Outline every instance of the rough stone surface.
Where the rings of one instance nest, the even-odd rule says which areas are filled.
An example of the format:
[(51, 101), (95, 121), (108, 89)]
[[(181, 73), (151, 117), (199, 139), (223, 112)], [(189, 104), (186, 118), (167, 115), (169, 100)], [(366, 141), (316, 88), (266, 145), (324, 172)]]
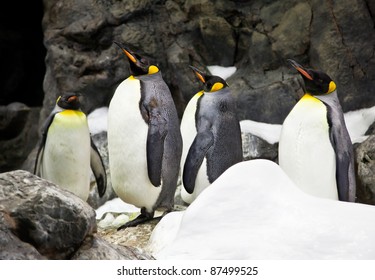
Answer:
[(363, 203), (375, 205), (375, 135), (371, 135), (369, 138), (355, 148), (356, 156), (357, 171), (358, 175), (357, 180), (357, 201)]
[(8, 212), (10, 217), (15, 221), (16, 227), (14, 230), (15, 235), (24, 242), (31, 244), (44, 256), (51, 259), (66, 259), (78, 248), (87, 235), (94, 233), (96, 229), (95, 212), (89, 205), (71, 193), (63, 190), (49, 182), (41, 179), (28, 172), (19, 170), (0, 174), (0, 202), (3, 208)]
[(159, 1), (144, 0), (140, 1), (70, 1), (44, 0), (45, 11), (43, 23), (47, 56), (46, 60), (47, 70), (44, 87), (46, 93), (41, 119), (45, 118), (51, 109), (58, 94), (65, 91), (81, 92), (86, 98), (84, 109), (88, 113), (98, 106), (107, 106), (117, 84), (129, 75), (127, 60), (112, 42), (116, 40), (125, 42), (141, 49), (155, 59), (170, 87), (180, 115), (189, 99), (200, 87), (188, 65), (193, 64), (203, 68), (207, 65), (236, 66), (239, 71), (228, 80), (238, 101), (239, 117), (280, 124), (298, 99), (300, 88), (296, 82), (298, 75), (286, 62), (286, 58), (293, 58), (306, 65), (321, 69), (330, 74), (338, 84), (339, 96), (345, 111), (375, 105), (375, 97), (371, 93), (374, 86), (375, 60), (374, 54), (375, 32), (373, 26), (373, 5), (362, 0), (346, 1), (289, 0), (285, 1), (226, 1), (222, 0), (188, 1), (177, 0)]
[(16, 230), (17, 225), (15, 220), (10, 215), (1, 205), (0, 208), (0, 261), (5, 259), (10, 260), (36, 260), (47, 259), (39, 253), (33, 246), (28, 243), (22, 241), (12, 232)]
[(109, 168), (108, 147), (107, 134), (106, 132), (102, 132), (97, 134), (92, 135), (93, 142), (94, 142), (101, 156), (106, 170), (107, 178), (107, 188), (105, 193), (103, 197), (99, 197), (96, 182), (93, 173), (91, 177), (90, 189), (90, 193), (88, 198), (87, 203), (95, 209), (96, 209), (102, 205), (107, 201), (113, 198), (117, 197), (112, 187)]
[(154, 258), (150, 255), (137, 248), (113, 244), (100, 237), (89, 236), (91, 237), (86, 238), (81, 246), (71, 259), (74, 260), (151, 260)]
[(14, 260), (21, 259), (108, 259), (153, 259), (150, 255), (137, 248), (137, 243), (132, 246), (110, 244), (97, 234), (96, 214), (92, 207), (73, 194), (45, 180), (39, 178), (26, 171), (19, 170), (0, 174), (0, 259)]
[(120, 230), (114, 229), (104, 229), (98, 228), (98, 235), (102, 237), (105, 240), (112, 244), (120, 245), (130, 247), (135, 247), (141, 250), (145, 250), (147, 246), (152, 231), (158, 222), (158, 220), (152, 220), (148, 222), (138, 225), (135, 227), (131, 227)]
[(33, 108), (29, 107), (22, 103), (15, 102), (5, 106), (0, 106), (0, 172), (3, 172), (19, 168), (27, 158), (37, 142), (38, 136), (38, 124), (40, 108), (35, 107)]
[(269, 143), (263, 139), (252, 134), (247, 132), (242, 132), (243, 160), (262, 159), (268, 159), (277, 162), (278, 158), (278, 143), (272, 144)]

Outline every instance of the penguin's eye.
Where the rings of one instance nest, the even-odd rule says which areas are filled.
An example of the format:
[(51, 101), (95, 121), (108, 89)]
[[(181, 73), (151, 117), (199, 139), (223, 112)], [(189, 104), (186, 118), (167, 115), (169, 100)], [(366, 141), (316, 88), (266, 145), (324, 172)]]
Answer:
[(77, 100), (77, 96), (70, 96), (67, 101), (70, 103), (76, 101)]

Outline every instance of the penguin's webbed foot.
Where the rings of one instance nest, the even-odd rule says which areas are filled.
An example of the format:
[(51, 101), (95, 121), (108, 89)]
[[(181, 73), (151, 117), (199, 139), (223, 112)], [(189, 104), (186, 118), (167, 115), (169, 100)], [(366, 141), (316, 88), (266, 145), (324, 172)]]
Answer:
[(150, 213), (146, 212), (145, 209), (142, 208), (141, 210), (141, 214), (139, 216), (132, 220), (119, 227), (117, 230), (120, 231), (118, 230), (124, 229), (130, 227), (134, 227), (138, 225), (146, 222), (152, 220), (154, 216), (154, 212)]

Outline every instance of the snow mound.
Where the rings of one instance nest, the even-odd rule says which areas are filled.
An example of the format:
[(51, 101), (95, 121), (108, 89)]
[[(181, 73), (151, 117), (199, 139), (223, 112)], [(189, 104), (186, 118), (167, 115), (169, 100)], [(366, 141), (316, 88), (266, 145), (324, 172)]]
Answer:
[(113, 199), (108, 201), (101, 206), (97, 209), (95, 210), (96, 212), (96, 217), (97, 219), (101, 219), (105, 213), (133, 213), (138, 212), (141, 210), (133, 205), (129, 204), (128, 204), (123, 201), (119, 198), (115, 198)]
[(256, 136), (261, 138), (271, 144), (276, 144), (274, 143), (280, 142), (279, 141), (282, 125), (278, 124), (271, 124), (253, 121), (251, 120), (241, 120), (240, 123), (241, 131), (246, 133), (250, 133)]
[(242, 162), (231, 167), (200, 195), (184, 212), (167, 214), (155, 228), (150, 239), (149, 249), (157, 259), (257, 259), (289, 259), (375, 259), (375, 206), (335, 201), (313, 197), (299, 190), (285, 174), (278, 165), (271, 161), (261, 159)]
[(368, 129), (375, 121), (375, 105), (374, 107), (357, 110), (348, 112), (344, 114), (345, 122), (351, 139), (353, 144), (356, 143), (360, 143), (367, 139), (368, 136), (365, 136), (365, 134)]
[(231, 76), (235, 73), (237, 69), (235, 66), (226, 67), (215, 65), (211, 65), (213, 66), (207, 66), (207, 67), (211, 74), (212, 75), (218, 76), (225, 80)]
[(100, 107), (91, 112), (87, 117), (89, 129), (91, 134), (97, 134), (104, 131), (107, 131), (107, 123), (108, 107)]

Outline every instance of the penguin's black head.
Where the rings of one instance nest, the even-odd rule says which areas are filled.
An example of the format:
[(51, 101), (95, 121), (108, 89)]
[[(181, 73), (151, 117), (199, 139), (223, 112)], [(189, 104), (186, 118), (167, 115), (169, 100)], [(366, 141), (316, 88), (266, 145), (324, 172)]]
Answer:
[(190, 67), (194, 72), (199, 79), (204, 84), (204, 88), (203, 88), (205, 92), (214, 92), (222, 89), (226, 87), (228, 87), (228, 85), (225, 80), (218, 76), (214, 76), (206, 74), (196, 68), (192, 66), (190, 66)]
[(80, 104), (79, 95), (75, 93), (65, 93), (58, 97), (57, 102), (56, 102), (58, 106), (64, 109), (77, 110), (81, 109), (80, 108)]
[(304, 81), (305, 87), (305, 91), (313, 95), (321, 95), (328, 94), (332, 92), (336, 89), (336, 85), (334, 82), (326, 73), (319, 71), (305, 68), (293, 60), (288, 59), (288, 61), (301, 75)]
[(152, 64), (151, 64), (150, 60), (146, 55), (142, 55), (132, 50), (128, 47), (123, 45), (123, 44), (117, 42), (113, 42), (123, 51), (127, 57), (129, 61), (131, 74), (135, 76), (158, 73), (157, 72), (159, 71), (158, 67)]

